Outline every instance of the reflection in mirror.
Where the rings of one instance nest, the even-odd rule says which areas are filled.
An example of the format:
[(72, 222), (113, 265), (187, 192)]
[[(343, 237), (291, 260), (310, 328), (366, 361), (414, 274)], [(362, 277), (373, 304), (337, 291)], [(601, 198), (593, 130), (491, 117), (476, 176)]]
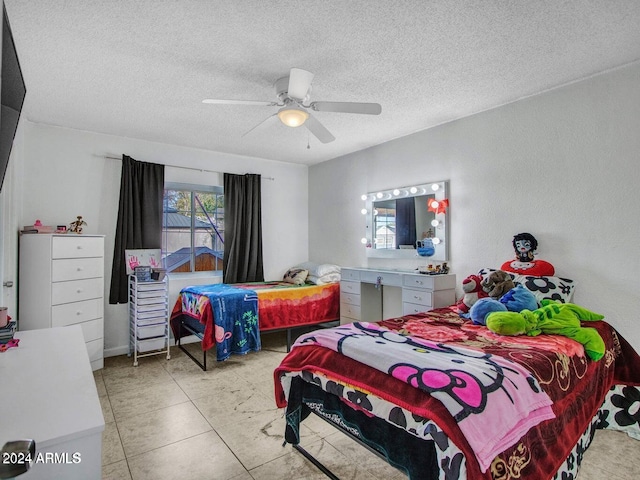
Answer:
[(371, 193), (361, 196), (365, 203), (362, 213), (366, 216), (366, 236), (361, 240), (367, 249), (367, 255), (371, 257), (400, 258), (408, 258), (422, 256), (426, 259), (441, 261), (447, 261), (447, 217), (448, 211), (447, 182), (436, 182), (427, 184), (418, 185)]

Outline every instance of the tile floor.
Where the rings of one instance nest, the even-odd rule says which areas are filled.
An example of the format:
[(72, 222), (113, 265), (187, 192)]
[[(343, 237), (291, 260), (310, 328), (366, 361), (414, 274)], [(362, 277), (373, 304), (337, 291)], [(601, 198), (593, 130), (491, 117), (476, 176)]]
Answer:
[[(286, 337), (278, 332), (263, 335), (263, 350), (246, 356), (236, 356), (225, 362), (212, 364), (206, 373), (176, 348), (171, 348), (171, 360), (162, 355), (139, 359), (139, 367), (133, 367), (131, 359), (126, 356), (105, 358), (105, 368), (94, 373), (106, 424), (103, 440), (103, 479), (123, 480), (172, 479), (252, 480), (327, 479), (320, 471), (289, 445), (283, 446), (284, 421), (282, 411), (276, 408), (273, 397), (273, 371), (285, 354)], [(302, 445), (329, 467), (340, 478), (353, 480), (402, 479), (407, 477), (317, 418), (313, 416), (303, 422)], [(618, 432), (599, 431), (580, 471), (579, 480), (636, 480), (640, 472), (640, 443)], [(194, 352), (200, 353), (193, 343)]]

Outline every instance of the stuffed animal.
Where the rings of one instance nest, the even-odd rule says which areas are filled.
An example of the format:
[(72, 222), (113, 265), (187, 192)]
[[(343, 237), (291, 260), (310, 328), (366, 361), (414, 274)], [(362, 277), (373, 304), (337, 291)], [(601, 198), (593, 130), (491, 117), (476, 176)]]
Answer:
[(555, 272), (553, 265), (543, 260), (534, 260), (538, 243), (534, 236), (529, 233), (521, 233), (514, 236), (512, 243), (516, 256), (515, 260), (511, 260), (504, 263), (500, 268), (504, 271), (526, 275), (539, 276), (553, 276)]
[(535, 310), (540, 307), (534, 294), (522, 285), (519, 284), (504, 294), (498, 301), (505, 306), (508, 311), (519, 312), (523, 310)]
[(582, 327), (581, 321), (593, 321), (602, 320), (604, 316), (590, 311), (577, 305), (569, 303), (562, 304), (549, 300), (542, 300), (543, 306), (533, 311), (525, 310), (519, 312), (491, 312), (486, 317), (486, 325), (489, 330), (502, 335), (518, 335), (525, 334), (529, 336), (536, 336), (542, 333), (562, 335), (577, 341), (583, 345), (586, 353), (590, 358), (596, 361), (602, 358), (605, 352), (605, 343), (596, 329), (589, 327)]
[(486, 319), (489, 314), (493, 312), (506, 312), (507, 308), (504, 304), (497, 300), (490, 297), (484, 297), (474, 303), (469, 312), (469, 317), (475, 325), (486, 325)]
[(515, 285), (510, 275), (503, 271), (497, 270), (490, 273), (488, 277), (482, 282), (482, 287), (489, 297), (496, 299), (500, 298), (508, 291), (515, 287)]
[(486, 297), (487, 293), (483, 289), (481, 284), (482, 282), (482, 277), (478, 275), (472, 274), (465, 278), (462, 282), (462, 289), (464, 293), (463, 298), (456, 304), (459, 310), (464, 313), (469, 312), (469, 310), (476, 302), (480, 298)]

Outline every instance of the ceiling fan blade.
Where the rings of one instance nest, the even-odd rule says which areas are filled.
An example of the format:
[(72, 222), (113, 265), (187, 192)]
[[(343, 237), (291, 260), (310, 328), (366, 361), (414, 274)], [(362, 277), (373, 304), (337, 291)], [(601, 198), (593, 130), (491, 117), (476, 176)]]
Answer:
[(257, 124), (249, 130), (243, 134), (242, 133), (241, 138), (245, 136), (260, 126), (266, 122), (270, 119), (277, 115), (277, 113), (274, 113), (263, 120)]
[(274, 106), (278, 104), (274, 102), (261, 101), (243, 100), (236, 100), (214, 99), (204, 99), (201, 103), (210, 104), (215, 104), (238, 105), (246, 105), (269, 106)]
[(329, 143), (335, 140), (335, 138), (315, 117), (309, 114), (309, 117), (304, 124), (312, 134), (318, 138), (322, 143)]
[(303, 100), (306, 96), (308, 92), (315, 74), (313, 74), (303, 69), (295, 68), (291, 68), (289, 78), (288, 91), (287, 93), (289, 97), (299, 100)]
[(381, 105), (377, 103), (342, 102), (325, 102), (322, 101), (318, 102), (312, 102), (309, 107), (316, 111), (333, 112), (378, 115), (381, 113), (382, 109)]

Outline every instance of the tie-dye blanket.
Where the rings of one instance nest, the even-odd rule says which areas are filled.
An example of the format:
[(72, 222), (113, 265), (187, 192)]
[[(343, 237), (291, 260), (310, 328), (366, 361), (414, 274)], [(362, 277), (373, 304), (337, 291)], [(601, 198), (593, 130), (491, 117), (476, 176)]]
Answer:
[(441, 344), (420, 338), (402, 335), (376, 324), (362, 322), (316, 331), (299, 338), (293, 347), (311, 344), (323, 346), (394, 377), (408, 384), (427, 392), (442, 403), (458, 423), (478, 461), (481, 471), (485, 472), (497, 454), (514, 444), (532, 427), (545, 420), (556, 417), (551, 408), (552, 400), (542, 390), (536, 379), (522, 366), (501, 357), (463, 347)]
[(235, 288), (227, 284), (215, 284), (211, 285), (191, 286), (185, 288), (180, 292), (182, 313), (197, 318), (202, 318), (201, 312), (206, 308), (206, 303), (210, 304), (214, 320), (213, 326), (216, 345), (216, 356), (218, 361), (226, 360), (232, 353), (245, 354), (251, 351), (257, 351), (261, 349), (258, 321), (258, 298), (256, 292), (251, 290)]

